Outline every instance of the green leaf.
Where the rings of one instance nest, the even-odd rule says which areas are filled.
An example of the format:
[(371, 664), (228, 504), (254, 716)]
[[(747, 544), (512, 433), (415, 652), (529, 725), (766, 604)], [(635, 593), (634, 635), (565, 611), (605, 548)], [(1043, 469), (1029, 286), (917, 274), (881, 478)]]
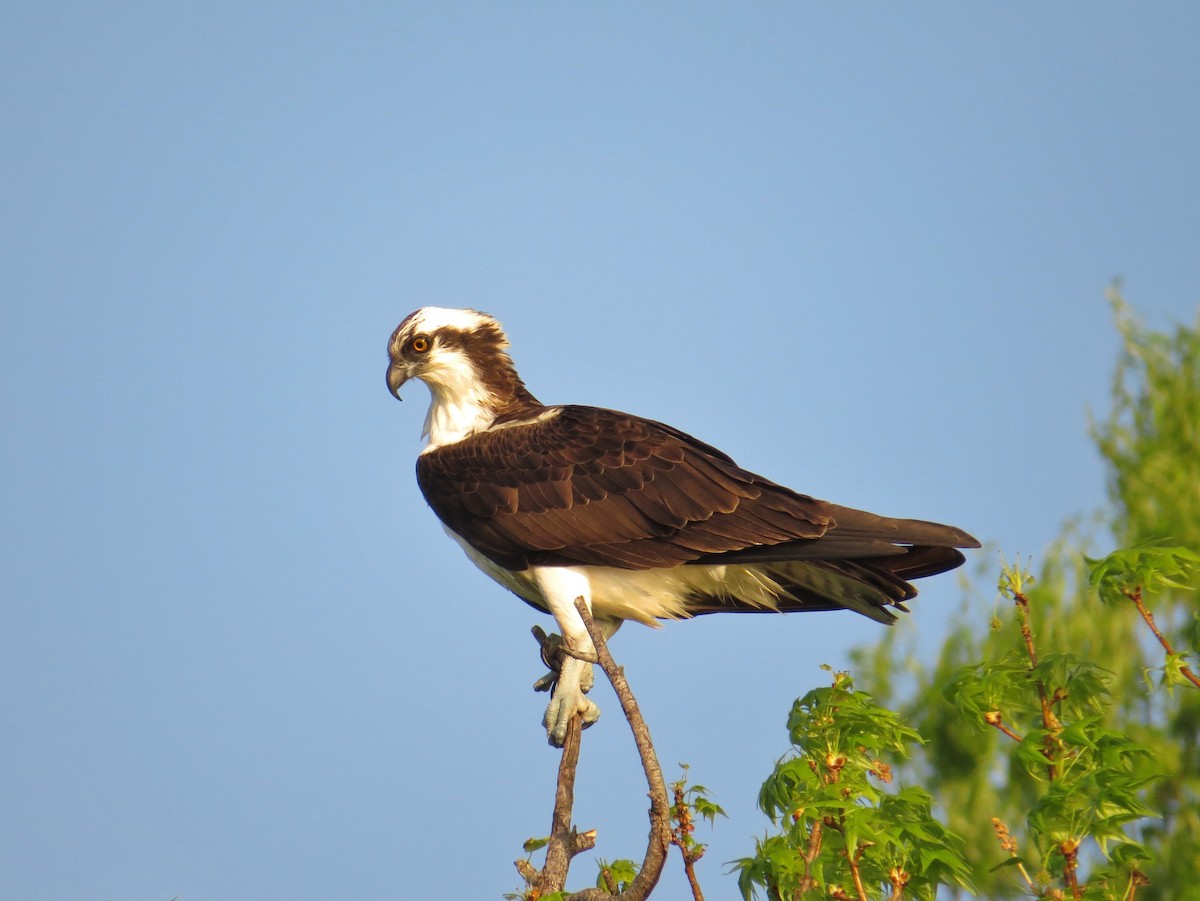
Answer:
[(598, 874), (595, 887), (602, 889), (608, 889), (608, 882), (606, 875), (617, 885), (619, 891), (624, 891), (636, 876), (639, 867), (634, 861), (626, 859), (618, 859), (610, 863), (603, 860), (598, 861)]
[(695, 812), (712, 824), (717, 816), (725, 817), (727, 814), (721, 806), (704, 798), (697, 798), (692, 802)]
[(1086, 559), (1091, 568), (1090, 583), (1098, 590), (1101, 601), (1111, 604), (1132, 600), (1135, 593), (1153, 595), (1172, 588), (1187, 589), (1200, 575), (1200, 554), (1187, 547), (1143, 544), (1135, 547), (1115, 551), (1101, 559)]

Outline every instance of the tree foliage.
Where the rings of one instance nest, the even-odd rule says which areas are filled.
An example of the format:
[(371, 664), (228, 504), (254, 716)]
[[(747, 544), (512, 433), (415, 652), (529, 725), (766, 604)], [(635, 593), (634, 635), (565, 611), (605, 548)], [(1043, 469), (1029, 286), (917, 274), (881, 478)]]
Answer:
[[(833, 681), (795, 701), (787, 721), (790, 746), (761, 787), (759, 803), (773, 825), (748, 858), (733, 862), (743, 899), (933, 899), (944, 886), (952, 895), (1118, 901), (1200, 900), (1200, 479), (1200, 322), (1162, 334), (1146, 329), (1114, 290), (1111, 297), (1123, 348), (1113, 383), (1113, 410), (1090, 430), (1108, 467), (1109, 504), (1101, 519), (1116, 550), (1088, 557), (1090, 540), (1068, 525), (1035, 567), (1027, 561), (1001, 564), (995, 600), (967, 597), (936, 656), (918, 657), (900, 630), (852, 655), (865, 693), (848, 673), (830, 671)], [(693, 867), (705, 848), (692, 837), (694, 813), (710, 820), (722, 812), (701, 785), (688, 787), (685, 776), (671, 786), (669, 841), (679, 847), (695, 901), (703, 898)], [(601, 862), (597, 888), (577, 897), (645, 897), (653, 887), (630, 861)], [(530, 888), (517, 897), (566, 898), (568, 893), (538, 894), (529, 859), (517, 863)]]
[(972, 849), (973, 879), (988, 898), (1026, 895), (1158, 899), (1200, 898), (1200, 680), (1195, 680), (1200, 631), (1200, 324), (1160, 334), (1147, 329), (1114, 291), (1111, 297), (1123, 346), (1113, 385), (1113, 408), (1090, 429), (1108, 469), (1109, 502), (1102, 518), (1118, 550), (1094, 560), (1085, 556), (1089, 542), (1070, 526), (1040, 560), (1036, 582), (1022, 566), (1005, 566), (991, 623), (976, 599), (954, 617), (947, 640), (931, 662), (919, 660), (898, 634), (854, 655), (860, 679), (926, 739), (924, 755), (897, 768), (901, 778), (922, 785), (936, 798), (944, 821)]
[(749, 899), (759, 887), (772, 899), (792, 899), (814, 890), (820, 897), (857, 898), (886, 885), (892, 897), (934, 898), (940, 882), (969, 886), (969, 869), (960, 840), (945, 829), (932, 815), (932, 797), (918, 786), (887, 793), (882, 787), (892, 781), (891, 768), (882, 755), (904, 755), (921, 738), (894, 713), (875, 704), (869, 695), (855, 690), (847, 672), (836, 672), (831, 686), (813, 690), (795, 702), (787, 723), (793, 750), (781, 760), (763, 785), (758, 804), (781, 831), (758, 841), (755, 856), (737, 862), (742, 897)]

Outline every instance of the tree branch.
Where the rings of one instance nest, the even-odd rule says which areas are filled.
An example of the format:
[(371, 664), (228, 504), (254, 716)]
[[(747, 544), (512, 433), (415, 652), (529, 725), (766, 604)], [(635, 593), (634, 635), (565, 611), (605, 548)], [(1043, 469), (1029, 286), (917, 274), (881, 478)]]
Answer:
[(1081, 901), (1084, 887), (1079, 885), (1077, 871), (1077, 863), (1079, 843), (1071, 837), (1060, 842), (1059, 848), (1064, 857), (1064, 879), (1071, 891), (1074, 901)]
[(808, 846), (803, 855), (804, 865), (804, 872), (798, 889), (802, 893), (814, 887), (816, 883), (811, 874), (811, 868), (813, 863), (820, 851), (822, 842), (823, 824), (822, 820), (815, 820), (809, 833)]
[[(1053, 746), (1057, 744), (1057, 733), (1062, 727), (1054, 713), (1042, 679), (1036, 679), (1035, 684), (1039, 698), (1044, 728), (1048, 731), (1042, 752), (1049, 762), (1047, 767), (1049, 781), (1056, 781), (1058, 774), (1058, 768), (1054, 761), (1055, 755)], [(1020, 591), (1014, 589), (1013, 594), (1021, 619), (1020, 629), (1032, 667), (1036, 669), (1038, 662), (1031, 626), (1030, 605), (1028, 597)]]
[(571, 901), (610, 901), (614, 898), (624, 901), (644, 901), (656, 885), (660, 877), (670, 844), (671, 837), (669, 803), (666, 787), (647, 727), (621, 668), (617, 666), (583, 598), (577, 598), (575, 605), (595, 646), (599, 664), (608, 678), (620, 702), (634, 737), (648, 784), (651, 803), (649, 812), (650, 830), (647, 847), (642, 866), (626, 891), (616, 896), (595, 887), (570, 895)]
[[(1124, 592), (1134, 603), (1138, 611), (1168, 655), (1176, 654), (1170, 642), (1157, 626), (1152, 612), (1145, 606), (1140, 586), (1132, 591)], [(1186, 665), (1181, 665), (1179, 672), (1197, 687), (1200, 688), (1200, 678)]]
[(852, 856), (847, 855), (853, 881), (859, 901), (868, 901), (868, 897), (862, 881), (860, 870), (858, 865), (858, 861), (861, 854), (861, 849)]
[(994, 710), (985, 712), (983, 716), (985, 723), (997, 729), (1010, 738), (1019, 743), (1022, 741), (1021, 736), (1016, 733), (1004, 723), (1001, 712)]
[(704, 855), (705, 847), (691, 840), (694, 826), (690, 805), (686, 797), (685, 780), (681, 778), (679, 782), (673, 783), (674, 797), (674, 821), (678, 824), (672, 829), (671, 840), (680, 850), (684, 864), (685, 874), (693, 895), (693, 901), (704, 901), (703, 893), (696, 874), (694, 864)]
[(577, 715), (571, 719), (560, 759), (550, 837), (547, 845), (545, 862), (541, 870), (536, 872), (532, 880), (526, 879), (536, 898), (564, 888), (571, 861), (576, 854), (594, 847), (596, 839), (595, 829), (580, 833), (572, 827), (573, 790), (581, 742), (582, 725)]
[[(999, 818), (993, 817), (991, 821), (1002, 850), (1007, 851), (1012, 858), (1018, 858), (1018, 847), (1016, 841), (1012, 836), (1007, 827)], [(1036, 897), (1038, 893), (1036, 886), (1026, 869), (1023, 863), (1018, 860), (1016, 865), (1028, 889), (1029, 894)]]

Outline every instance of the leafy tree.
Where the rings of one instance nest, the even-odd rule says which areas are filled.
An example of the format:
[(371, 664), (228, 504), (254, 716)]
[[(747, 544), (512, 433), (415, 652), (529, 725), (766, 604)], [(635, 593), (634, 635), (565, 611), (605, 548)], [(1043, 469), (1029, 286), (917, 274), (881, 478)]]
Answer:
[[(936, 659), (925, 666), (899, 631), (853, 657), (877, 701), (843, 672), (795, 702), (787, 723), (791, 746), (764, 783), (758, 800), (776, 830), (756, 842), (754, 855), (734, 863), (744, 899), (933, 899), (940, 888), (994, 898), (1025, 896), (1071, 900), (1200, 899), (1200, 462), (1200, 323), (1161, 334), (1145, 329), (1114, 290), (1112, 300), (1124, 348), (1114, 378), (1112, 412), (1091, 431), (1109, 468), (1109, 506), (1102, 521), (1120, 549), (1094, 560), (1084, 555), (1090, 541), (1071, 525), (1044, 555), (1036, 581), (1028, 564), (1003, 565), (991, 614), (977, 596), (963, 604)], [(598, 630), (593, 635), (602, 666), (624, 702), (651, 786), (651, 835), (644, 868), (626, 860), (601, 864), (595, 888), (572, 894), (542, 888), (551, 872), (561, 888), (569, 858), (591, 844), (593, 835), (570, 828), (570, 802), (555, 805), (555, 835), (525, 845), (559, 844), (559, 863), (537, 871), (527, 858), (516, 863), (528, 885), (519, 898), (645, 898), (655, 886), (667, 844), (678, 845), (695, 901), (703, 900), (692, 866), (705, 849), (692, 838), (693, 813), (711, 820), (721, 812), (702, 787), (676, 781), (670, 808), (649, 736)], [(565, 748), (558, 795), (573, 781), (574, 762)]]
[(870, 696), (856, 690), (848, 673), (837, 672), (831, 686), (813, 690), (795, 702), (787, 723), (793, 751), (780, 761), (762, 787), (759, 804), (781, 832), (758, 841), (755, 856), (737, 862), (742, 897), (749, 899), (759, 887), (772, 899), (791, 899), (811, 893), (836, 899), (866, 898), (868, 888), (888, 887), (889, 897), (935, 898), (939, 883), (969, 885), (969, 870), (960, 841), (932, 817), (930, 794), (915, 786), (888, 793), (882, 787), (893, 778), (883, 754), (904, 755), (920, 737), (894, 713), (875, 704)]
[(1146, 329), (1114, 290), (1111, 297), (1124, 348), (1114, 378), (1112, 411), (1090, 429), (1108, 469), (1109, 503), (1103, 522), (1121, 550), (1098, 561), (1085, 558), (1088, 541), (1071, 525), (1045, 554), (1036, 583), (1019, 567), (1007, 567), (999, 589), (1019, 615), (1003, 617), (998, 606), (987, 630), (978, 597), (954, 617), (948, 637), (932, 663), (920, 662), (900, 633), (854, 655), (861, 681), (926, 739), (925, 755), (897, 768), (902, 778), (923, 785), (936, 799), (947, 824), (973, 850), (974, 880), (989, 898), (1064, 891), (1070, 896), (1083, 864), (1095, 864), (1087, 896), (1107, 885), (1105, 897), (1200, 899), (1200, 693), (1192, 683), (1200, 640), (1197, 551), (1200, 547), (1200, 323), (1161, 334)]

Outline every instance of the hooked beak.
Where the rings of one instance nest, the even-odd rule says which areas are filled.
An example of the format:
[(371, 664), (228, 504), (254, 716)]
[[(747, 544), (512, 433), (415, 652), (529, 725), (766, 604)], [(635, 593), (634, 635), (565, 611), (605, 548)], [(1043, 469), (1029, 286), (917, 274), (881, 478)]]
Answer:
[(409, 377), (408, 369), (403, 364), (393, 361), (389, 366), (387, 372), (387, 382), (390, 393), (398, 400), (402, 400), (399, 393), (400, 388), (405, 384)]

